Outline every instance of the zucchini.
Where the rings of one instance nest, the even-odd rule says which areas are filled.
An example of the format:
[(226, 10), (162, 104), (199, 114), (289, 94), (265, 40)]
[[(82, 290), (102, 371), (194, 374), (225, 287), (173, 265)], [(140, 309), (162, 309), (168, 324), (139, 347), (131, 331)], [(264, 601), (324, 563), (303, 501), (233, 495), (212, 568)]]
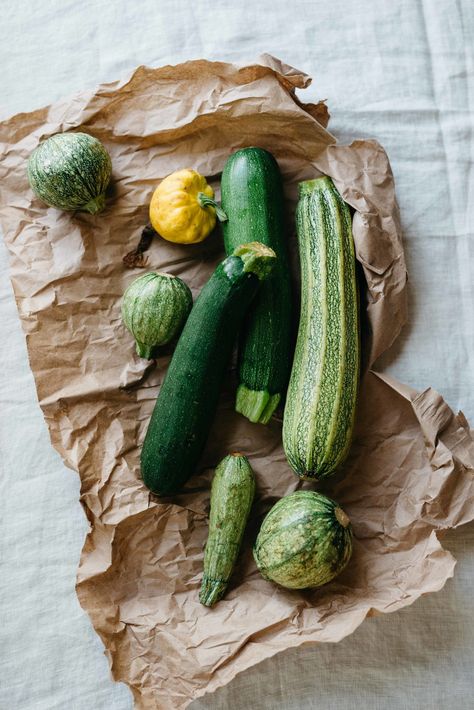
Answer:
[(111, 177), (112, 167), (110, 156), (101, 142), (92, 136), (79, 132), (57, 133), (40, 143), (29, 158), (27, 168), (29, 183), (34, 193), (47, 204), (56, 208), (69, 211), (81, 210), (96, 214), (105, 208), (105, 193)]
[(248, 459), (240, 453), (234, 453), (224, 458), (217, 467), (212, 483), (210, 504), (209, 531), (204, 557), (204, 569), (200, 597), (201, 603), (206, 606), (212, 606), (223, 597), (238, 555), (247, 521), (249, 516), (255, 492), (255, 478)]
[(179, 278), (169, 274), (157, 272), (150, 272), (137, 278), (127, 287), (122, 300), (122, 320), (127, 328), (135, 338), (137, 354), (141, 357), (151, 359), (156, 355), (158, 348), (170, 342), (180, 331), (192, 307), (192, 294), (186, 283)]
[(141, 472), (144, 483), (152, 492), (161, 495), (170, 495), (177, 492), (193, 473), (204, 447), (217, 405), (220, 389), (243, 316), (258, 288), (259, 282), (268, 276), (276, 260), (275, 254), (270, 248), (258, 243), (250, 243), (239, 247), (218, 266), (196, 300), (179, 339), (158, 396), (146, 434), (141, 454)]
[(301, 267), (301, 312), (297, 341), (284, 414), (283, 427), (283, 444), (286, 456), (293, 470), (302, 478), (321, 479), (333, 473), (346, 457), (350, 446), (354, 421), (358, 388), (360, 359), (358, 296), (350, 211), (328, 176), (300, 183), (296, 219)]
[(279, 500), (271, 509), (262, 523), (254, 548), (254, 559), (263, 577), (288, 589), (301, 589), (318, 587), (330, 581), (345, 568), (352, 554), (352, 529), (349, 518), (335, 501), (315, 491), (297, 491)]
[(238, 376), (239, 382), (236, 397), (236, 410), (253, 422), (268, 423), (287, 387), (291, 362), (291, 295), (290, 272), (285, 235), (283, 207), (284, 200), (281, 176), (276, 160), (269, 152), (255, 146), (237, 151), (227, 160), (222, 174), (221, 187), (222, 206), (228, 218), (222, 225), (226, 251), (229, 255), (242, 242), (258, 240), (274, 250), (278, 258), (272, 277), (263, 285), (245, 319), (239, 342)]

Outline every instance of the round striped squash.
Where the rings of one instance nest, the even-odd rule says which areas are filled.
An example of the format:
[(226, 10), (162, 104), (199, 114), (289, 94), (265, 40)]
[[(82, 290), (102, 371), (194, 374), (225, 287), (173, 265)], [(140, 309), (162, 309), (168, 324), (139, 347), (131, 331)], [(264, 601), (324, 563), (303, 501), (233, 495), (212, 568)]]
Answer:
[(289, 589), (301, 589), (318, 587), (330, 581), (344, 569), (350, 559), (352, 551), (352, 529), (348, 517), (335, 501), (319, 493), (312, 491), (298, 491), (279, 500), (268, 513), (261, 526), (254, 548), (254, 557), (261, 574), (267, 579)]
[(112, 167), (110, 156), (100, 141), (87, 134), (79, 132), (75, 133), (60, 133), (52, 136), (39, 145), (30, 156), (27, 169), (29, 182), (34, 193), (49, 206), (68, 211), (82, 210), (94, 214), (101, 211), (105, 205), (105, 192), (110, 180)]
[(155, 355), (157, 348), (169, 342), (176, 336), (183, 326), (192, 307), (192, 295), (188, 286), (179, 278), (169, 274), (157, 272), (149, 272), (137, 278), (129, 285), (124, 294), (122, 302), (122, 318), (124, 323), (136, 340), (136, 349), (139, 356), (150, 359)]

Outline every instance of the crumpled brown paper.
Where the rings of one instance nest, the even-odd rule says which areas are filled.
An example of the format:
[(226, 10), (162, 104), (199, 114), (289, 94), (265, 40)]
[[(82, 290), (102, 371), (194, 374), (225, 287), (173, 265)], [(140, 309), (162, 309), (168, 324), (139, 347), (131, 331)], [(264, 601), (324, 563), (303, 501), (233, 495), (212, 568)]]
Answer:
[[(384, 151), (375, 141), (358, 141), (341, 147), (324, 128), (329, 118), (324, 103), (304, 106), (294, 92), (309, 85), (309, 77), (265, 54), (257, 64), (243, 67), (201, 60), (159, 69), (139, 68), (125, 81), (105, 85), (50, 107), (17, 116), (0, 125), (1, 222), (11, 256), (11, 275), (40, 402), (54, 444), (68, 466), (80, 472), (81, 500), (91, 526), (82, 554), (77, 592), (106, 648), (114, 678), (130, 685), (138, 708), (184, 708), (191, 700), (224, 684), (244, 669), (286, 648), (308, 642), (337, 641), (352, 632), (369, 613), (393, 611), (412, 602), (422, 594), (440, 589), (453, 571), (454, 558), (440, 546), (436, 533), (474, 518), (473, 481), (474, 443), (462, 413), (455, 416), (436, 391), (415, 392), (367, 368), (397, 337), (405, 319), (406, 273), (392, 174)], [(345, 199), (354, 209), (354, 238), (366, 285), (363, 334), (366, 369), (361, 389), (354, 443), (343, 472), (322, 488), (338, 500), (352, 519), (356, 541), (352, 563), (333, 583), (313, 592), (289, 592), (262, 580), (252, 560), (251, 545), (262, 516), (271, 504), (300, 485), (288, 467), (281, 446), (281, 413), (266, 427), (253, 425), (233, 411), (234, 378), (230, 375), (200, 468), (184, 493), (164, 502), (152, 497), (139, 478), (139, 448), (170, 354), (163, 354), (154, 373), (136, 391), (120, 388), (139, 379), (147, 363), (136, 357), (131, 337), (121, 324), (120, 299), (127, 284), (142, 271), (126, 271), (121, 258), (135, 246), (147, 218), (148, 203), (157, 181), (175, 169), (190, 166), (210, 177), (216, 189), (224, 162), (233, 149), (256, 144), (273, 151), (283, 172), (288, 203), (289, 241), (297, 276), (297, 251), (292, 218), (298, 181), (323, 173), (331, 175)], [(79, 129), (102, 139), (113, 159), (113, 182), (105, 212), (99, 215), (63, 213), (45, 206), (31, 194), (26, 177), (26, 160), (39, 141), (56, 132)], [(225, 599), (210, 611), (198, 602), (212, 469), (225, 454), (236, 449), (249, 455), (258, 480), (257, 501), (238, 566)], [(149, 252), (149, 266), (183, 276), (196, 295), (223, 254), (218, 232), (201, 245), (185, 248), (156, 239)]]

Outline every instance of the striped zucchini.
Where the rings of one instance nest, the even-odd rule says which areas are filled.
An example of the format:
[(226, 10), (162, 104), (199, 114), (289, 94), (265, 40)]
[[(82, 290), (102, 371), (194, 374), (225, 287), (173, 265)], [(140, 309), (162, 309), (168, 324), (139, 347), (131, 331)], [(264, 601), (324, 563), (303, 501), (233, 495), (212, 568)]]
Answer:
[(315, 588), (329, 582), (345, 568), (352, 554), (352, 529), (349, 518), (335, 501), (315, 491), (298, 491), (279, 500), (268, 513), (261, 526), (254, 548), (254, 558), (263, 577), (289, 589)]
[(48, 205), (64, 210), (81, 210), (96, 214), (105, 207), (105, 192), (110, 180), (112, 168), (110, 156), (100, 141), (92, 136), (80, 132), (57, 133), (38, 145), (28, 160), (27, 172), (30, 185), (34, 193)]
[(174, 275), (158, 272), (150, 272), (137, 278), (127, 287), (122, 300), (122, 320), (135, 339), (137, 353), (140, 357), (150, 359), (156, 356), (158, 348), (169, 342), (179, 333), (191, 309), (193, 301), (191, 291), (184, 281)]
[(301, 478), (320, 479), (332, 474), (347, 456), (352, 436), (358, 387), (360, 355), (358, 307), (358, 296), (350, 211), (328, 176), (300, 183), (296, 219), (301, 267), (301, 311), (298, 335), (284, 415), (283, 430), (283, 443), (286, 456), (292, 468)]
[(226, 162), (221, 181), (222, 206), (228, 218), (222, 225), (226, 251), (229, 255), (241, 243), (255, 240), (265, 244), (274, 250), (278, 258), (273, 275), (261, 288), (245, 319), (239, 342), (238, 372), (239, 384), (236, 396), (236, 410), (253, 422), (267, 424), (287, 388), (291, 363), (291, 288), (284, 220), (284, 199), (281, 175), (275, 158), (266, 150), (255, 146), (236, 151)]
[(204, 570), (200, 598), (201, 603), (206, 606), (212, 606), (223, 597), (238, 555), (255, 492), (255, 478), (248, 459), (240, 453), (233, 453), (222, 460), (216, 469), (211, 489), (209, 532), (204, 558)]

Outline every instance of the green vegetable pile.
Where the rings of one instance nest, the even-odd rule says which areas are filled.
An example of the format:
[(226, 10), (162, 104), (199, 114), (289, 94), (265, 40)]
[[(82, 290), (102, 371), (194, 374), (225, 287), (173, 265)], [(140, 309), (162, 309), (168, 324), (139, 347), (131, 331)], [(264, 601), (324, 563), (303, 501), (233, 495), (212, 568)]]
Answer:
[[(255, 146), (236, 151), (225, 163), (221, 182), (222, 205), (215, 203), (213, 191), (201, 174), (189, 169), (177, 171), (159, 184), (150, 203), (150, 220), (166, 240), (191, 245), (206, 239), (219, 218), (227, 257), (219, 264), (194, 303), (189, 286), (172, 274), (149, 272), (135, 279), (126, 290), (121, 303), (123, 323), (134, 337), (138, 357), (156, 359), (161, 346), (174, 343), (174, 353), (158, 395), (141, 450), (141, 475), (146, 486), (157, 496), (177, 495), (195, 471), (210, 431), (234, 346), (238, 345), (238, 382), (234, 409), (257, 425), (265, 425), (284, 402), (282, 440), (289, 465), (300, 479), (316, 482), (339, 471), (349, 452), (356, 413), (360, 367), (359, 299), (350, 209), (327, 175), (300, 183), (296, 219), (301, 271), (299, 326), (295, 346), (292, 337), (292, 299), (282, 179), (277, 162), (269, 152)], [(352, 530), (348, 516), (336, 502), (318, 492), (305, 490), (285, 496), (271, 508), (261, 525), (253, 550), (255, 562), (264, 578), (288, 589), (314, 588), (328, 583), (345, 568), (352, 554)], [(111, 174), (111, 160), (101, 141), (82, 133), (64, 133), (45, 140), (31, 155), (28, 164), (29, 183), (37, 196), (51, 207), (97, 213), (106, 207), (105, 195)], [(210, 607), (223, 598), (239, 554), (255, 494), (256, 480), (248, 457), (241, 453), (230, 453), (217, 466), (211, 487), (209, 531), (205, 552), (200, 602)], [(131, 265), (140, 267), (151, 236), (147, 232), (146, 242), (124, 260)]]

